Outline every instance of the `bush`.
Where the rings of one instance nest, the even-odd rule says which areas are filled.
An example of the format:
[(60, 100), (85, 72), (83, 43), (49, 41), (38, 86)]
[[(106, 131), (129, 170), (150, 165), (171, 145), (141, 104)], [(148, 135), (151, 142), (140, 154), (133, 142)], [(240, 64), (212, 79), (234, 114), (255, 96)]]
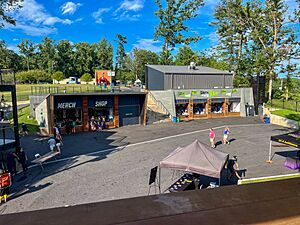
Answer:
[(86, 82), (87, 83), (91, 81), (92, 81), (92, 76), (88, 73), (86, 73), (82, 75), (80, 79), (81, 82)]
[(58, 80), (58, 83), (64, 79), (65, 77), (63, 73), (64, 72), (59, 71), (55, 72), (53, 75), (52, 73), (52, 77), (51, 75), (52, 79), (56, 80), (57, 82)]
[(49, 81), (50, 77), (48, 73), (46, 71), (40, 70), (31, 70), (27, 71), (24, 71), (16, 73), (16, 81), (19, 83), (34, 83), (45, 82)]

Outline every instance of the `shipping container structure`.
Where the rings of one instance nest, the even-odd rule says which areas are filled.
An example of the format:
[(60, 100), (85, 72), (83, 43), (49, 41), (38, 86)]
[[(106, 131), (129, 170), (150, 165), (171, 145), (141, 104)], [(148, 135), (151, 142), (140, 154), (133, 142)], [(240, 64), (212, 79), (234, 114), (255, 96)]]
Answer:
[[(66, 126), (66, 121), (76, 121), (76, 132), (87, 131), (91, 130), (91, 123), (92, 117), (96, 119), (100, 117), (105, 121), (106, 128), (115, 128), (121, 126), (143, 124), (141, 125), (146, 125), (146, 93), (138, 92), (128, 93), (124, 93), (86, 93), (64, 94), (50, 94), (43, 99), (39, 104), (31, 104), (35, 106), (34, 111), (36, 120), (38, 121), (42, 133), (46, 135), (53, 133), (52, 127), (56, 125), (60, 127), (63, 134), (65, 131)], [(31, 101), (34, 101), (34, 96), (31, 96)]]

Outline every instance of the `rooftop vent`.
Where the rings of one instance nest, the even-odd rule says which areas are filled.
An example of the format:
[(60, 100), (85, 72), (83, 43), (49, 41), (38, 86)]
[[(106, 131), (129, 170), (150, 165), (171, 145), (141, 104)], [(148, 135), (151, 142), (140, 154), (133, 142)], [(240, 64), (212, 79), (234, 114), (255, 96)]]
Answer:
[(195, 70), (196, 68), (196, 63), (194, 62), (190, 62), (189, 69), (191, 70)]

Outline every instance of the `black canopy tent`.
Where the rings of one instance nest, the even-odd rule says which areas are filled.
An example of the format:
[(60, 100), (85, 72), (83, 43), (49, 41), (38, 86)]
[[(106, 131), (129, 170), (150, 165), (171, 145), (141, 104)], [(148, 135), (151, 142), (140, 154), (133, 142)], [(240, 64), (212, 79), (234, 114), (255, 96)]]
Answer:
[(272, 158), (272, 141), (280, 143), (300, 149), (300, 131), (295, 131), (293, 132), (292, 132), (284, 134), (273, 136), (272, 135), (270, 139), (269, 154), (269, 158), (267, 162), (272, 162), (271, 158)]

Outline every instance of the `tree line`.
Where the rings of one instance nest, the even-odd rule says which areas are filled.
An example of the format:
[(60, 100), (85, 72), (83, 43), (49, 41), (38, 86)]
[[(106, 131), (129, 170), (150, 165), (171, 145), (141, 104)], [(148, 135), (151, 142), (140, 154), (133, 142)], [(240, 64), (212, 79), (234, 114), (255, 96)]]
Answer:
[[(82, 77), (84, 74), (84, 81), (90, 81), (96, 70), (115, 70), (117, 79), (124, 81), (133, 81), (139, 78), (143, 83), (145, 80), (145, 64), (163, 64), (163, 60), (159, 54), (148, 50), (135, 48), (129, 53), (126, 54), (124, 45), (127, 43), (126, 38), (118, 33), (117, 38), (117, 46), (115, 63), (113, 59), (113, 45), (107, 39), (103, 38), (97, 43), (78, 42), (74, 44), (67, 40), (63, 40), (56, 42), (48, 37), (45, 37), (41, 42), (37, 44), (25, 38), (18, 46), (19, 54), (7, 48), (5, 41), (0, 41), (0, 69), (13, 69), (16, 73), (17, 81), (23, 83), (30, 83), (51, 82), (52, 78), (60, 81), (66, 77)], [(229, 68), (224, 62), (220, 62), (213, 57), (206, 57), (204, 53), (200, 53), (192, 50), (189, 46), (182, 46), (174, 57), (170, 64), (181, 65), (188, 65), (193, 61), (200, 65), (204, 65), (220, 69), (225, 69)], [(86, 75), (90, 73), (90, 78)]]
[[(90, 44), (86, 42), (72, 43), (67, 40), (56, 42), (47, 37), (39, 44), (35, 44), (28, 40), (24, 40), (18, 46), (20, 55), (7, 49), (3, 41), (0, 45), (0, 68), (13, 68), (17, 71), (30, 70), (41, 70), (49, 74), (59, 71), (66, 76), (81, 76), (86, 73), (93, 74), (95, 69), (114, 69), (118, 80), (133, 80), (138, 78), (144, 81), (145, 73), (145, 64), (186, 65), (193, 61), (199, 65), (208, 66), (213, 68), (233, 71), (235, 87), (249, 85), (250, 77), (257, 76), (265, 76), (268, 83), (267, 87), (269, 99), (272, 98), (274, 82), (277, 82), (279, 73), (285, 75), (283, 87), (284, 95), (288, 98), (293, 90), (295, 79), (299, 74), (299, 66), (295, 63), (300, 59), (299, 30), (300, 18), (299, 1), (295, 0), (294, 8), (289, 8), (284, 0), (220, 0), (214, 12), (214, 20), (209, 24), (215, 28), (218, 38), (218, 44), (207, 51), (199, 52), (191, 50), (190, 44), (199, 42), (202, 38), (198, 33), (192, 32), (188, 25), (189, 21), (198, 17), (201, 8), (206, 2), (202, 0), (154, 0), (158, 8), (155, 14), (160, 21), (155, 28), (154, 35), (155, 40), (162, 40), (162, 49), (159, 54), (142, 49), (134, 49), (129, 53), (125, 53), (126, 38), (120, 34), (116, 35), (117, 50), (115, 60), (113, 60), (113, 45), (104, 38), (97, 43)], [(0, 18), (14, 24), (15, 20), (4, 13)], [(12, 2), (20, 2), (17, 0), (3, 0), (8, 4)]]

